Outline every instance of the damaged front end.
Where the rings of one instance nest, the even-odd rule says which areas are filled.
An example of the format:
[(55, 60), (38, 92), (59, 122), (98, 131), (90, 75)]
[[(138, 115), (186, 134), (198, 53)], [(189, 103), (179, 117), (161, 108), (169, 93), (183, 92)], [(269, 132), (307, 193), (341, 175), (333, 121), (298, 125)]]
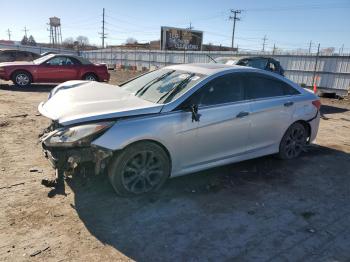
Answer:
[(56, 172), (56, 180), (43, 180), (42, 184), (49, 187), (52, 187), (63, 183), (64, 175), (73, 175), (78, 168), (83, 169), (85, 165), (94, 165), (94, 173), (99, 174), (104, 171), (113, 152), (104, 148), (92, 145), (91, 142), (100, 136), (112, 126), (116, 123), (107, 121), (105, 122), (90, 123), (65, 127), (66, 126), (61, 126), (54, 122), (44, 132), (40, 139), (45, 157), (49, 160)]

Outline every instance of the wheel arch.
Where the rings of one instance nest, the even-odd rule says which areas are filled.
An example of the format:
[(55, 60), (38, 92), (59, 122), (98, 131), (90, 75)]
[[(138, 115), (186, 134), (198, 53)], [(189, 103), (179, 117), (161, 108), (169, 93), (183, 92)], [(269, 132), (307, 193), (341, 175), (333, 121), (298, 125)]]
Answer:
[(83, 81), (87, 75), (91, 75), (90, 74), (95, 76), (97, 81), (99, 81), (99, 79), (98, 75), (94, 72), (89, 71), (84, 73), (83, 72), (82, 79)]
[(23, 72), (28, 73), (31, 78), (32, 82), (34, 81), (33, 74), (29, 71), (25, 69), (15, 69), (12, 73), (11, 71), (10, 78), (13, 82), (14, 75), (19, 72)]
[(114, 154), (120, 151), (125, 149), (126, 148), (134, 145), (140, 143), (146, 142), (153, 143), (161, 147), (167, 155), (169, 159), (170, 169), (172, 169), (172, 158), (170, 153), (168, 149), (164, 144), (159, 141), (152, 139), (141, 139), (132, 142), (124, 146), (123, 148), (113, 151)]
[(307, 133), (308, 140), (309, 140), (312, 133), (311, 130), (312, 132), (311, 128), (312, 128), (309, 122), (308, 122), (304, 120), (298, 120), (296, 121), (290, 125), (290, 126), (294, 124), (295, 123), (299, 123), (303, 125)]

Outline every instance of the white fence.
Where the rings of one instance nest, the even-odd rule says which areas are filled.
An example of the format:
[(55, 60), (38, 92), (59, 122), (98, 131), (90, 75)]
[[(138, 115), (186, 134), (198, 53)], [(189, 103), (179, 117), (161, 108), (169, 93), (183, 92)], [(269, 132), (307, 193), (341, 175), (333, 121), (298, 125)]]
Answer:
[(72, 54), (77, 55), (78, 53), (78, 52), (73, 50), (61, 48), (53, 48), (36, 46), (18, 45), (10, 45), (0, 44), (0, 49), (12, 49), (28, 51), (39, 54), (46, 52), (54, 52), (59, 53)]
[[(346, 95), (350, 87), (350, 56), (317, 56), (316, 54), (302, 55), (279, 54), (263, 53), (262, 55), (268, 55), (280, 61), (281, 64), (285, 70), (286, 77), (297, 83), (308, 86), (312, 86), (315, 78), (316, 85), (325, 92), (334, 92), (340, 95)], [(253, 53), (236, 53), (225, 51), (203, 51), (199, 52), (189, 51), (175, 51), (145, 50), (104, 49), (93, 51), (84, 51), (81, 55), (94, 62), (120, 66), (126, 68), (141, 70), (152, 69), (156, 67), (160, 67), (173, 64), (188, 63), (207, 63), (213, 60), (211, 58), (234, 56), (235, 57), (251, 56)]]

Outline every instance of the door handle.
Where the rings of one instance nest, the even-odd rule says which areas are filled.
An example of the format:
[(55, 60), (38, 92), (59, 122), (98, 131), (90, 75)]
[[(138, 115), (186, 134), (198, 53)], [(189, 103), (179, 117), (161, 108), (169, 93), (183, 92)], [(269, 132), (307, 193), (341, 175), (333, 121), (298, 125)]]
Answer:
[(242, 118), (245, 117), (249, 115), (249, 112), (243, 111), (239, 113), (235, 116), (238, 118)]
[(288, 102), (284, 103), (285, 108), (286, 107), (289, 107), (293, 105), (295, 103), (291, 101)]

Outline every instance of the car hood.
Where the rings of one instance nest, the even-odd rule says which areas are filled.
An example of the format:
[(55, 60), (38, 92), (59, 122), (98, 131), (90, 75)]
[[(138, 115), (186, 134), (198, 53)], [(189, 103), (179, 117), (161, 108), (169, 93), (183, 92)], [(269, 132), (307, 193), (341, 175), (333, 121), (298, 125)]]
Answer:
[(103, 83), (84, 81), (69, 81), (59, 85), (52, 90), (47, 101), (40, 104), (38, 108), (41, 114), (64, 125), (69, 125), (84, 122), (117, 118), (145, 114), (159, 113), (162, 109), (162, 105), (153, 103), (139, 98), (125, 91), (120, 87)]
[(0, 63), (0, 67), (9, 66), (21, 66), (30, 65), (34, 65), (34, 63), (32, 62), (20, 61), (16, 61), (18, 62), (4, 62)]

